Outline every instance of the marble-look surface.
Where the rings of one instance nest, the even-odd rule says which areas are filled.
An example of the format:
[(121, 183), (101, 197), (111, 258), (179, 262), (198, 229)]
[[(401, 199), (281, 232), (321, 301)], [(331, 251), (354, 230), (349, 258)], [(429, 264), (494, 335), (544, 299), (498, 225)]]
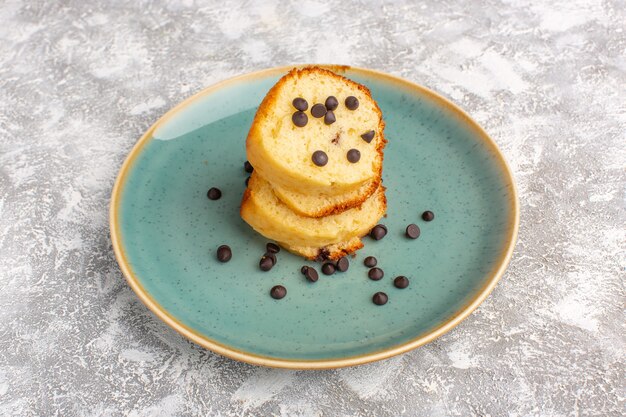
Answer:
[[(222, 416), (489, 416), (620, 416), (625, 412), (625, 323), (626, 212), (626, 3), (622, 1), (400, 1), (381, 5), (375, 1), (176, 1), (5, 1), (0, 2), (0, 415), (161, 416), (217, 415)], [(386, 361), (350, 369), (312, 372), (263, 369), (225, 359), (190, 343), (164, 325), (142, 305), (127, 286), (113, 257), (106, 214), (112, 185), (123, 158), (145, 129), (170, 107), (204, 87), (225, 78), (266, 67), (304, 62), (331, 62), (369, 67), (405, 77), (440, 91), (470, 112), (498, 142), (516, 174), (522, 205), (520, 238), (509, 270), (488, 300), (458, 328), (426, 347)]]

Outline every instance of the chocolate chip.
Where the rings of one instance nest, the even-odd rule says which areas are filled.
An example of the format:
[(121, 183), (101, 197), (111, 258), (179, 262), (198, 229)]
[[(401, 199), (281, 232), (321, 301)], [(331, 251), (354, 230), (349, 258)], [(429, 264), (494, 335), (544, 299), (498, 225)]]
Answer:
[(249, 183), (250, 177), (247, 177), (245, 181), (245, 186), (247, 187)]
[(216, 200), (220, 199), (222, 195), (221, 190), (217, 189), (219, 188), (210, 188), (207, 193), (207, 197), (211, 200)]
[(325, 115), (324, 118), (324, 122), (326, 125), (330, 125), (334, 123), (336, 120), (334, 113), (332, 111), (328, 111)]
[(317, 271), (312, 267), (308, 267), (304, 273), (305, 276), (307, 280), (311, 282), (315, 282), (317, 281), (319, 277)]
[(303, 112), (307, 110), (308, 108), (308, 103), (305, 99), (298, 97), (299, 98), (295, 98), (292, 102), (293, 106), (298, 110)]
[(280, 247), (276, 244), (271, 242), (266, 244), (266, 249), (268, 252), (275, 253), (279, 253), (280, 251)]
[(260, 260), (259, 262), (259, 266), (262, 271), (269, 271), (274, 266), (274, 262), (272, 258), (264, 255)]
[(370, 232), (370, 235), (373, 239), (378, 240), (382, 240), (380, 239), (384, 238), (387, 233), (387, 228), (383, 225), (378, 224), (380, 225), (376, 225)]
[(384, 274), (383, 270), (377, 267), (373, 267), (375, 268), (371, 268), (368, 272), (368, 277), (373, 280), (377, 281), (383, 278)]
[(253, 171), (253, 167), (249, 161), (245, 161), (244, 166), (244, 168), (245, 172), (250, 173), (254, 172)]
[(374, 304), (379, 305), (383, 305), (387, 303), (388, 301), (388, 295), (383, 292), (378, 292), (373, 295), (373, 296), (372, 300)]
[(406, 236), (412, 239), (417, 239), (420, 235), (420, 231), (419, 227), (415, 224), (411, 224), (406, 227), (406, 233), (405, 231)]
[(422, 213), (422, 218), (423, 220), (428, 222), (432, 221), (435, 217), (434, 213), (431, 211), (426, 211)]
[(309, 268), (308, 266), (304, 265), (303, 265), (300, 270), (302, 274), (305, 274), (307, 269)]
[(325, 101), (325, 106), (327, 110), (334, 110), (337, 108), (339, 103), (338, 102), (337, 98), (333, 96), (329, 96)]
[(345, 99), (345, 103), (346, 107), (350, 110), (356, 110), (359, 106), (359, 102), (357, 98), (353, 96), (350, 96)]
[(307, 115), (303, 112), (301, 111), (297, 111), (293, 113), (292, 118), (292, 122), (298, 127), (303, 127), (307, 124), (308, 120), (308, 119)]
[(275, 299), (281, 299), (285, 297), (287, 293), (287, 291), (285, 287), (281, 285), (277, 285), (273, 287), (272, 288), (270, 292), (271, 297)]
[(409, 281), (407, 277), (403, 276), (399, 276), (394, 279), (394, 286), (400, 289), (403, 289), (408, 287), (409, 285)]
[(228, 262), (232, 257), (232, 252), (230, 247), (226, 245), (222, 245), (218, 247), (217, 252), (217, 259), (221, 262)]
[(337, 268), (340, 272), (344, 272), (348, 270), (349, 266), (349, 260), (345, 257), (341, 257), (337, 262)]
[(274, 253), (267, 251), (263, 256), (263, 257), (267, 257), (271, 259), (274, 266), (277, 262), (277, 259)]
[(328, 161), (328, 157), (326, 153), (322, 151), (319, 150), (314, 152), (312, 156), (312, 160), (314, 164), (321, 167), (326, 165)]
[(377, 260), (376, 258), (372, 256), (369, 256), (364, 259), (364, 265), (367, 267), (371, 268), (376, 266), (377, 264)]
[(314, 105), (311, 109), (311, 113), (313, 117), (317, 118), (321, 118), (322, 117), (326, 114), (327, 110), (325, 106), (323, 104), (319, 103)]
[(324, 263), (321, 269), (324, 274), (327, 275), (333, 275), (335, 272), (335, 265), (334, 265), (331, 263)]
[(354, 163), (358, 162), (360, 159), (361, 154), (360, 153), (357, 149), (350, 149), (347, 153), (347, 158), (349, 162)]
[(375, 135), (375, 131), (373, 130), (371, 130), (361, 135), (361, 138), (366, 142), (370, 144)]

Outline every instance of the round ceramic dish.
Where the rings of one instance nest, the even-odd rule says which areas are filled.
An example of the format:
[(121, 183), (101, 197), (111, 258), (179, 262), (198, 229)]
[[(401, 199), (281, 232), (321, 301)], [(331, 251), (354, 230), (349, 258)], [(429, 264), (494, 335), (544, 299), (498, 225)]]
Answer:
[[(276, 68), (240, 76), (209, 87), (173, 108), (146, 132), (125, 160), (113, 189), (110, 216), (113, 247), (123, 273), (136, 294), (161, 320), (192, 341), (230, 358), (266, 366), (305, 369), (319, 369), (355, 365), (382, 359), (423, 345), (453, 328), (476, 308), (492, 290), (508, 265), (516, 239), (519, 219), (518, 199), (511, 172), (493, 141), (464, 111), (430, 90), (394, 76), (366, 69), (330, 66), (334, 70), (369, 87), (382, 110), (387, 126), (383, 181), (387, 189), (388, 217), (382, 220), (390, 233), (378, 242), (365, 237), (365, 245), (351, 261), (349, 271), (329, 276), (321, 275), (317, 283), (308, 283), (300, 272), (301, 265), (315, 265), (283, 250), (278, 255), (278, 264), (268, 273), (257, 268), (267, 241), (240, 219), (238, 211), (245, 184), (245, 139), (257, 106), (271, 86), (291, 68)], [(369, 280), (363, 258), (374, 255), (386, 276), (380, 281)], [(221, 243), (231, 246), (234, 255), (230, 263), (217, 263), (214, 252)], [(274, 300), (269, 295), (270, 287), (282, 283), (289, 292), (283, 300)], [(403, 232), (410, 222), (421, 227), (421, 236), (415, 240), (406, 239)], [(380, 290), (388, 294), (389, 302), (382, 307), (372, 304), (372, 295)], [(407, 275), (411, 285), (404, 290), (393, 287), (393, 277)], [(209, 187), (220, 187), (224, 196), (215, 202), (206, 198)], [(422, 211), (431, 209), (437, 217), (431, 223), (420, 220)]]

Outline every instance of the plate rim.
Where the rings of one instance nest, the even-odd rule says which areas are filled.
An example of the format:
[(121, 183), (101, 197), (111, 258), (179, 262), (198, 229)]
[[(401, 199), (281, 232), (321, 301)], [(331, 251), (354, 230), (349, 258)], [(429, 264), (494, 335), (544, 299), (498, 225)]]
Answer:
[[(131, 149), (120, 168), (112, 190), (109, 209), (109, 223), (111, 240), (116, 259), (128, 284), (145, 306), (170, 327), (186, 338), (199, 345), (223, 356), (251, 364), (277, 368), (298, 369), (332, 369), (369, 363), (404, 353), (431, 342), (451, 330), (471, 314), (491, 293), (509, 265), (518, 235), (520, 213), (518, 191), (511, 168), (495, 142), (480, 125), (461, 108), (435, 91), (403, 78), (380, 71), (354, 66), (326, 64), (296, 64), (269, 68), (244, 74), (223, 80), (207, 87), (187, 98), (169, 110), (148, 128)], [(410, 94), (416, 94), (429, 97), (460, 117), (465, 124), (473, 127), (498, 161), (501, 169), (500, 173), (510, 186), (513, 211), (509, 217), (508, 235), (504, 245), (506, 249), (502, 251), (500, 257), (490, 272), (486, 274), (489, 278), (475, 296), (439, 325), (430, 331), (399, 345), (369, 353), (339, 358), (306, 360), (270, 357), (237, 349), (209, 338), (181, 323), (151, 297), (131, 268), (123, 248), (118, 218), (122, 192), (128, 172), (145, 145), (149, 142), (155, 129), (196, 100), (213, 92), (231, 85), (263, 77), (284, 74), (293, 68), (300, 68), (312, 65), (328, 68), (335, 72), (344, 73), (349, 70), (384, 81), (405, 86)]]

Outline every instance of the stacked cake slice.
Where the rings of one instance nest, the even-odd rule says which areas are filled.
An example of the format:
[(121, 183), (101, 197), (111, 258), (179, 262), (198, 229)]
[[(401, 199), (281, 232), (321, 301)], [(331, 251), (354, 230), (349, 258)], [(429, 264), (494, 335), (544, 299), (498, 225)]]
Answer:
[(261, 234), (278, 242), (288, 250), (310, 259), (336, 259), (362, 247), (361, 239), (386, 212), (386, 201), (381, 179), (384, 145), (384, 124), (380, 110), (365, 87), (325, 69), (314, 67), (293, 70), (279, 80), (266, 96), (256, 114), (247, 139), (247, 156), (254, 169), (242, 202), (241, 217)]

